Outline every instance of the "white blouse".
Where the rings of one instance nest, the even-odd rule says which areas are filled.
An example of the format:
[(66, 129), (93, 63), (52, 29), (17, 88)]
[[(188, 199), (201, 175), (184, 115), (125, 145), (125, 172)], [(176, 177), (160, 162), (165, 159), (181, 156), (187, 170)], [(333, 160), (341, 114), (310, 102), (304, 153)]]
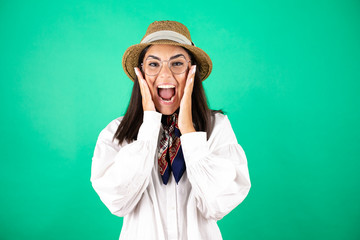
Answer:
[(205, 132), (188, 133), (181, 136), (181, 143), (187, 169), (177, 185), (172, 174), (167, 185), (163, 184), (158, 168), (158, 152), (160, 137), (163, 130), (161, 124), (161, 114), (154, 111), (146, 111), (138, 135), (137, 140), (130, 143), (125, 142), (119, 145), (117, 140), (112, 141), (113, 137), (122, 118), (114, 119), (100, 134), (95, 149), (92, 165), (91, 180), (93, 187), (102, 201), (113, 214), (124, 218), (123, 225), (120, 236), (120, 240), (144, 240), (148, 239), (159, 240), (171, 240), (176, 239), (187, 240), (215, 240), (222, 239), (220, 231), (217, 225), (217, 221), (226, 215), (245, 199), (251, 186), (249, 176), (246, 157), (243, 150), (237, 141), (227, 116), (217, 113), (213, 131), (208, 141)]

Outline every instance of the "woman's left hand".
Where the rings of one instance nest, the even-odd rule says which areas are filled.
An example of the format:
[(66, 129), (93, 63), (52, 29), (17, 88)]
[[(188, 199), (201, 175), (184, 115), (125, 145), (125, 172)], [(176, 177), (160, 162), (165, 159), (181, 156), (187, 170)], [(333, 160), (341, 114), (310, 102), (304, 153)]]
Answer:
[(180, 103), (179, 117), (178, 122), (178, 126), (181, 133), (182, 134), (193, 132), (195, 132), (195, 129), (193, 125), (192, 116), (192, 110), (191, 108), (192, 104), (192, 100), (191, 98), (194, 84), (194, 80), (196, 69), (196, 65), (195, 65), (190, 68), (188, 76), (186, 82), (184, 90), (184, 93)]

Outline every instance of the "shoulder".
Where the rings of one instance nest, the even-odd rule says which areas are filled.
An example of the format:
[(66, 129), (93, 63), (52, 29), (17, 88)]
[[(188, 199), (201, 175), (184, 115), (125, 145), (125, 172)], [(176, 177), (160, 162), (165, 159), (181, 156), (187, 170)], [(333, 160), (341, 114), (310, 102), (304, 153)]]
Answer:
[(220, 112), (214, 112), (212, 115), (215, 120), (223, 120), (227, 118), (227, 117), (224, 113)]
[(221, 128), (224, 124), (228, 124), (230, 125), (229, 119), (228, 119), (227, 115), (224, 114), (220, 112), (217, 112), (212, 115), (212, 120), (214, 125), (214, 129), (217, 128)]
[(210, 141), (221, 142), (226, 142), (229, 140), (236, 142), (236, 137), (230, 122), (227, 115), (218, 112), (213, 115), (213, 129), (209, 139)]
[(112, 141), (113, 138), (116, 131), (117, 131), (118, 127), (120, 124), (123, 118), (123, 116), (122, 116), (113, 120), (101, 131), (99, 135), (99, 139), (103, 139), (103, 140), (107, 139)]

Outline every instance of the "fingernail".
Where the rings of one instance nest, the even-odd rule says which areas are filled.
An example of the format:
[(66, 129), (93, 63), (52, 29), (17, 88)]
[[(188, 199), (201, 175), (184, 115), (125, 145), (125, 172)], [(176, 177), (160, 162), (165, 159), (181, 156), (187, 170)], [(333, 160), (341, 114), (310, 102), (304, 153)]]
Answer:
[(192, 74), (195, 74), (196, 70), (196, 65), (194, 65), (192, 72)]
[(137, 68), (135, 66), (134, 68), (135, 74), (138, 75), (139, 75), (138, 72)]

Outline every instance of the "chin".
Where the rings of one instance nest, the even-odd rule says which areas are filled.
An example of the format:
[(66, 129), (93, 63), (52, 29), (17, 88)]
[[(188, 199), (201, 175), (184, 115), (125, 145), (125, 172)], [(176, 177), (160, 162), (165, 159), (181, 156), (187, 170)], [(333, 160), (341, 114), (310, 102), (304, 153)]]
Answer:
[(167, 107), (159, 106), (161, 107), (157, 107), (157, 111), (164, 115), (171, 115), (179, 108), (177, 107)]

